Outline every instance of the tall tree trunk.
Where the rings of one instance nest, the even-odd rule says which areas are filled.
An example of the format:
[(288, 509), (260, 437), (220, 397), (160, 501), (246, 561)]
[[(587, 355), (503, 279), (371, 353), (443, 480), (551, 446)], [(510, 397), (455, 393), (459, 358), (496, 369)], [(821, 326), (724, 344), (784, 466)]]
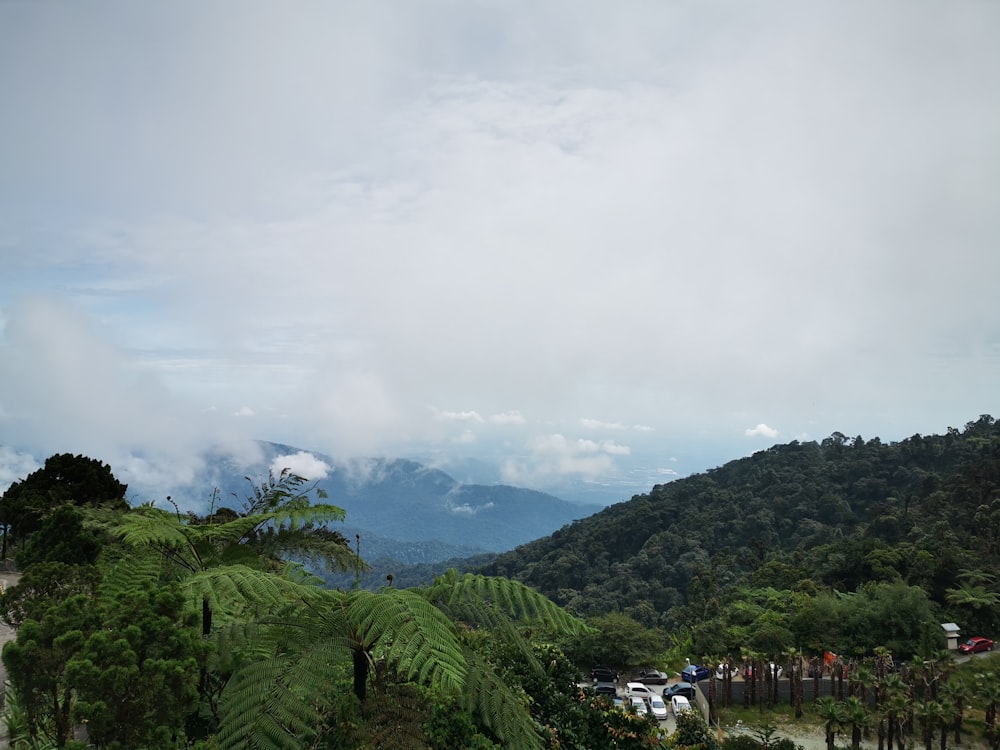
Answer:
[(363, 704), (366, 699), (366, 693), (369, 661), (367, 652), (360, 648), (356, 648), (353, 652), (353, 686), (354, 692), (359, 701)]
[(803, 677), (801, 667), (801, 659), (798, 668), (793, 674), (792, 691), (792, 697), (794, 708), (794, 714), (797, 719), (801, 719), (803, 715)]
[(211, 607), (207, 598), (203, 598), (202, 605), (202, 636), (206, 638), (211, 635), (212, 625), (212, 617), (213, 615)]
[(55, 735), (56, 746), (60, 748), (65, 747), (72, 737), (71, 709), (72, 701), (72, 691), (68, 688), (63, 690), (62, 701), (60, 702), (57, 688), (52, 695), (54, 706), (53, 716), (55, 724)]

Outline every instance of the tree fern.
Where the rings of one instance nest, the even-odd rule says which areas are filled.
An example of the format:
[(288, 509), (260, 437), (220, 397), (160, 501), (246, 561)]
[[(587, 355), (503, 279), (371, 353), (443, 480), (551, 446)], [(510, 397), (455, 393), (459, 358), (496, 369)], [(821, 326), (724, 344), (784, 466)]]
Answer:
[(466, 691), (460, 695), (460, 702), (501, 740), (503, 747), (515, 750), (533, 750), (544, 747), (536, 722), (531, 717), (524, 695), (500, 678), (496, 671), (476, 652), (471, 650), (466, 652), (469, 668), (469, 678)]
[(245, 666), (232, 679), (224, 692), (221, 707), (223, 719), (216, 736), (216, 743), (221, 748), (258, 748), (270, 750), (294, 750), (304, 747), (315, 735), (315, 728), (322, 723), (323, 717), (310, 696), (321, 690), (326, 675), (313, 672), (307, 666), (318, 662), (282, 652)]
[[(258, 620), (260, 657), (238, 669), (224, 692), (222, 725), (217, 738), (221, 750), (256, 747), (278, 750), (305, 747), (305, 737), (291, 737), (302, 725), (322, 726), (325, 711), (335, 703), (329, 687), (345, 669), (353, 670), (354, 690), (366, 716), (382, 731), (387, 726), (380, 703), (391, 698), (392, 688), (381, 688), (377, 680), (371, 696), (367, 687), (372, 675), (389, 674), (402, 685), (415, 684), (457, 699), (502, 741), (504, 747), (528, 750), (544, 746), (536, 724), (531, 716), (524, 693), (508, 684), (473, 647), (476, 641), (464, 638), (457, 622), (491, 629), (498, 638), (513, 645), (532, 664), (541, 669), (521, 630), (527, 622), (562, 632), (577, 632), (585, 626), (541, 595), (517, 582), (449, 572), (425, 589), (338, 592), (326, 590), (304, 601), (298, 608)], [(394, 736), (400, 741), (419, 736), (412, 719)]]
[[(460, 691), (464, 685), (466, 667), (458, 634), (451, 620), (416, 590), (406, 589), (388, 589), (378, 593), (359, 591), (345, 595), (344, 614), (353, 634), (354, 648), (390, 662), (404, 679), (426, 683), (447, 692)], [(355, 693), (363, 700), (363, 686), (355, 685)]]
[[(570, 634), (580, 633), (587, 629), (585, 623), (561, 608), (539, 592), (517, 581), (511, 579), (471, 574), (460, 574), (452, 568), (437, 579), (425, 590), (425, 594), (431, 601), (457, 619), (472, 624), (496, 624), (495, 618), (485, 623), (481, 622), (481, 618), (490, 616), (491, 612), (500, 612), (509, 618), (527, 623), (542, 625), (553, 631)], [(483, 607), (490, 603), (494, 608)]]

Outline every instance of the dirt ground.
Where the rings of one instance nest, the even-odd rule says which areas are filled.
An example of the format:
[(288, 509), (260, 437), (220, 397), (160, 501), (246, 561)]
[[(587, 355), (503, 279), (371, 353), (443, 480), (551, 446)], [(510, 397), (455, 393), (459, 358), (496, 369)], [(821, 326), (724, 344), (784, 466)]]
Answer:
[[(805, 750), (826, 750), (826, 745), (824, 731), (818, 727), (813, 728), (798, 726), (779, 726), (776, 735), (780, 737), (786, 737)], [(967, 733), (963, 732), (963, 738), (960, 747), (966, 750), (988, 750), (987, 744), (976, 740)], [(836, 735), (835, 748), (849, 748), (851, 741), (850, 731), (841, 731)], [(861, 746), (864, 750), (877, 750), (878, 744), (877, 736), (873, 733), (866, 739), (862, 739)], [(948, 744), (949, 748), (953, 746), (952, 738), (949, 738)], [(935, 739), (935, 747), (939, 741)]]

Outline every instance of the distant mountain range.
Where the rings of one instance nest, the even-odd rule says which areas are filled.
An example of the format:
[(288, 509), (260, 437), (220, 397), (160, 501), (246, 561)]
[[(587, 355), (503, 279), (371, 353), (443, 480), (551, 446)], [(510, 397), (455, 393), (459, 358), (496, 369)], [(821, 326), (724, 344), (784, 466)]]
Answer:
[[(339, 462), (333, 457), (287, 445), (261, 441), (262, 459), (253, 466), (238, 466), (229, 458), (217, 456), (208, 463), (212, 467), (202, 483), (172, 495), (182, 508), (192, 507), (204, 513), (208, 497), (216, 496), (216, 504), (237, 508), (253, 491), (248, 479), (259, 482), (270, 470), (288, 468), (312, 481), (328, 496), (324, 501), (346, 510), (346, 523), (336, 528), (358, 545), (363, 559), (388, 558), (404, 564), (423, 564), (509, 550), (529, 541), (549, 535), (569, 523), (597, 512), (603, 506), (572, 503), (546, 493), (501, 484), (489, 485), (460, 483), (444, 472), (407, 459), (377, 458)], [(143, 488), (130, 486), (129, 496), (143, 497)], [(299, 467), (309, 465), (311, 472), (301, 471)]]

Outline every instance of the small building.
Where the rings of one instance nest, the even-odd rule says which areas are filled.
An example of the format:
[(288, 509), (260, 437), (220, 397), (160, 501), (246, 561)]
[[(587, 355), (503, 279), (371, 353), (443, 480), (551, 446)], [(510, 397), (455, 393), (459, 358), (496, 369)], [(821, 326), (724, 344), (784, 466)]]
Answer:
[(958, 650), (960, 630), (958, 625), (954, 623), (943, 623), (941, 626), (945, 633), (947, 641), (947, 646), (948, 650)]

